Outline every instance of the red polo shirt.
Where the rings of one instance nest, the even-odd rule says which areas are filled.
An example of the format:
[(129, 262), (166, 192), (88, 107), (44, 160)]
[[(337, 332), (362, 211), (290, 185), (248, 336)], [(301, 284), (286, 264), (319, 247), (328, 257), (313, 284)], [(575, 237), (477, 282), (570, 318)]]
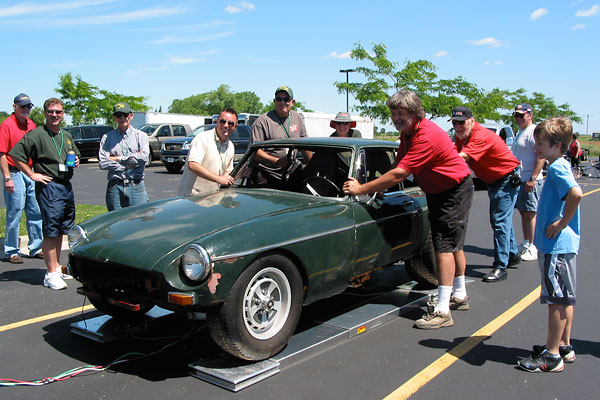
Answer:
[(421, 189), (428, 194), (436, 194), (452, 188), (469, 176), (471, 172), (459, 154), (445, 131), (428, 119), (422, 119), (417, 123), (415, 132), (409, 136), (402, 134), (398, 154), (398, 167), (412, 173)]
[[(7, 154), (14, 146), (18, 142), (23, 138), (25, 134), (36, 127), (35, 123), (31, 119), (27, 118), (25, 124), (20, 123), (17, 119), (14, 113), (13, 113), (4, 121), (0, 125), (0, 153), (5, 153), (9, 165), (14, 167), (15, 165), (11, 157)], [(31, 158), (28, 163), (30, 167), (32, 164)]]
[(471, 134), (466, 143), (456, 137), (456, 149), (460, 152), (467, 154), (470, 158), (468, 164), (476, 175), (488, 185), (505, 176), (515, 169), (520, 164), (519, 160), (515, 157), (502, 139), (494, 132), (482, 126), (475, 121)]

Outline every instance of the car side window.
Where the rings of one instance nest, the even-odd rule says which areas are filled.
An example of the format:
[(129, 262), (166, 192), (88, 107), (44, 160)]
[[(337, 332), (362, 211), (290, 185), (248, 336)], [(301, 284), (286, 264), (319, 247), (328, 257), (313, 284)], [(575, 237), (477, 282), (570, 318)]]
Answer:
[(158, 137), (170, 136), (170, 127), (167, 125), (163, 126), (162, 126), (157, 134)]
[(246, 125), (241, 125), (243, 126), (238, 126), (238, 128), (236, 130), (238, 137), (242, 139), (249, 139), (250, 137), (250, 127)]
[(81, 128), (73, 128), (69, 129), (69, 132), (73, 138), (77, 140), (82, 139), (82, 137)]
[[(366, 149), (360, 152), (360, 167), (358, 170), (357, 180), (361, 183), (369, 182), (378, 178), (390, 170), (394, 164), (395, 158), (394, 150), (388, 149)], [(385, 192), (392, 192), (400, 190), (400, 184), (391, 187)]]
[(185, 129), (182, 125), (174, 125), (172, 126), (173, 130), (173, 136), (186, 136), (186, 132)]
[(97, 139), (97, 137), (92, 127), (86, 127), (82, 129), (83, 138), (86, 139)]

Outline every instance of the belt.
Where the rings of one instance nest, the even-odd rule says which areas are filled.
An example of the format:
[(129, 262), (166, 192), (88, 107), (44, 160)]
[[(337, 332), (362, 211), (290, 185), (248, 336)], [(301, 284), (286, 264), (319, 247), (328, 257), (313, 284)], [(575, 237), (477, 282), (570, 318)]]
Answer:
[(9, 165), (9, 171), (16, 172), (20, 172), (20, 171), (17, 167)]
[(110, 181), (113, 182), (116, 184), (122, 185), (125, 186), (134, 184), (138, 184), (142, 182), (142, 180), (123, 179), (122, 180), (118, 179), (114, 179)]
[(519, 167), (517, 167), (510, 172), (504, 176), (491, 183), (491, 185), (493, 185), (502, 182), (507, 179), (514, 173), (518, 172)]

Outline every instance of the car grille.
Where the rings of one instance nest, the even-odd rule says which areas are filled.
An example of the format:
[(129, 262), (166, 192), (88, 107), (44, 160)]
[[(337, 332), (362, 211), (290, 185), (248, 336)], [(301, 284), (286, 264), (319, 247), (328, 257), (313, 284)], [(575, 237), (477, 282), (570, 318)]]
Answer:
[(182, 145), (181, 143), (169, 143), (165, 144), (165, 151), (174, 151), (178, 152), (181, 151)]
[(123, 292), (133, 296), (151, 299), (160, 299), (160, 288), (165, 286), (160, 278), (154, 274), (118, 264), (86, 259), (70, 255), (69, 258), (69, 265), (74, 278), (83, 283), (86, 289), (98, 292), (103, 292), (107, 290)]

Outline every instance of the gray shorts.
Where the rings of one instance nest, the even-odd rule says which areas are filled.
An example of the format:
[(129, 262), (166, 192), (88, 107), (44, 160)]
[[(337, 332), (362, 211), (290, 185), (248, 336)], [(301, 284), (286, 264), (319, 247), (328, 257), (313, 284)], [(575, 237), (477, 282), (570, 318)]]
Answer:
[(576, 305), (576, 253), (560, 254), (544, 254), (540, 252), (538, 255), (538, 263), (541, 274), (541, 295), (540, 300), (542, 304)]
[(515, 208), (520, 211), (526, 211), (537, 212), (538, 204), (544, 181), (540, 179), (536, 181), (536, 186), (532, 192), (525, 192), (525, 182), (521, 185), (517, 195), (517, 199), (516, 201)]

